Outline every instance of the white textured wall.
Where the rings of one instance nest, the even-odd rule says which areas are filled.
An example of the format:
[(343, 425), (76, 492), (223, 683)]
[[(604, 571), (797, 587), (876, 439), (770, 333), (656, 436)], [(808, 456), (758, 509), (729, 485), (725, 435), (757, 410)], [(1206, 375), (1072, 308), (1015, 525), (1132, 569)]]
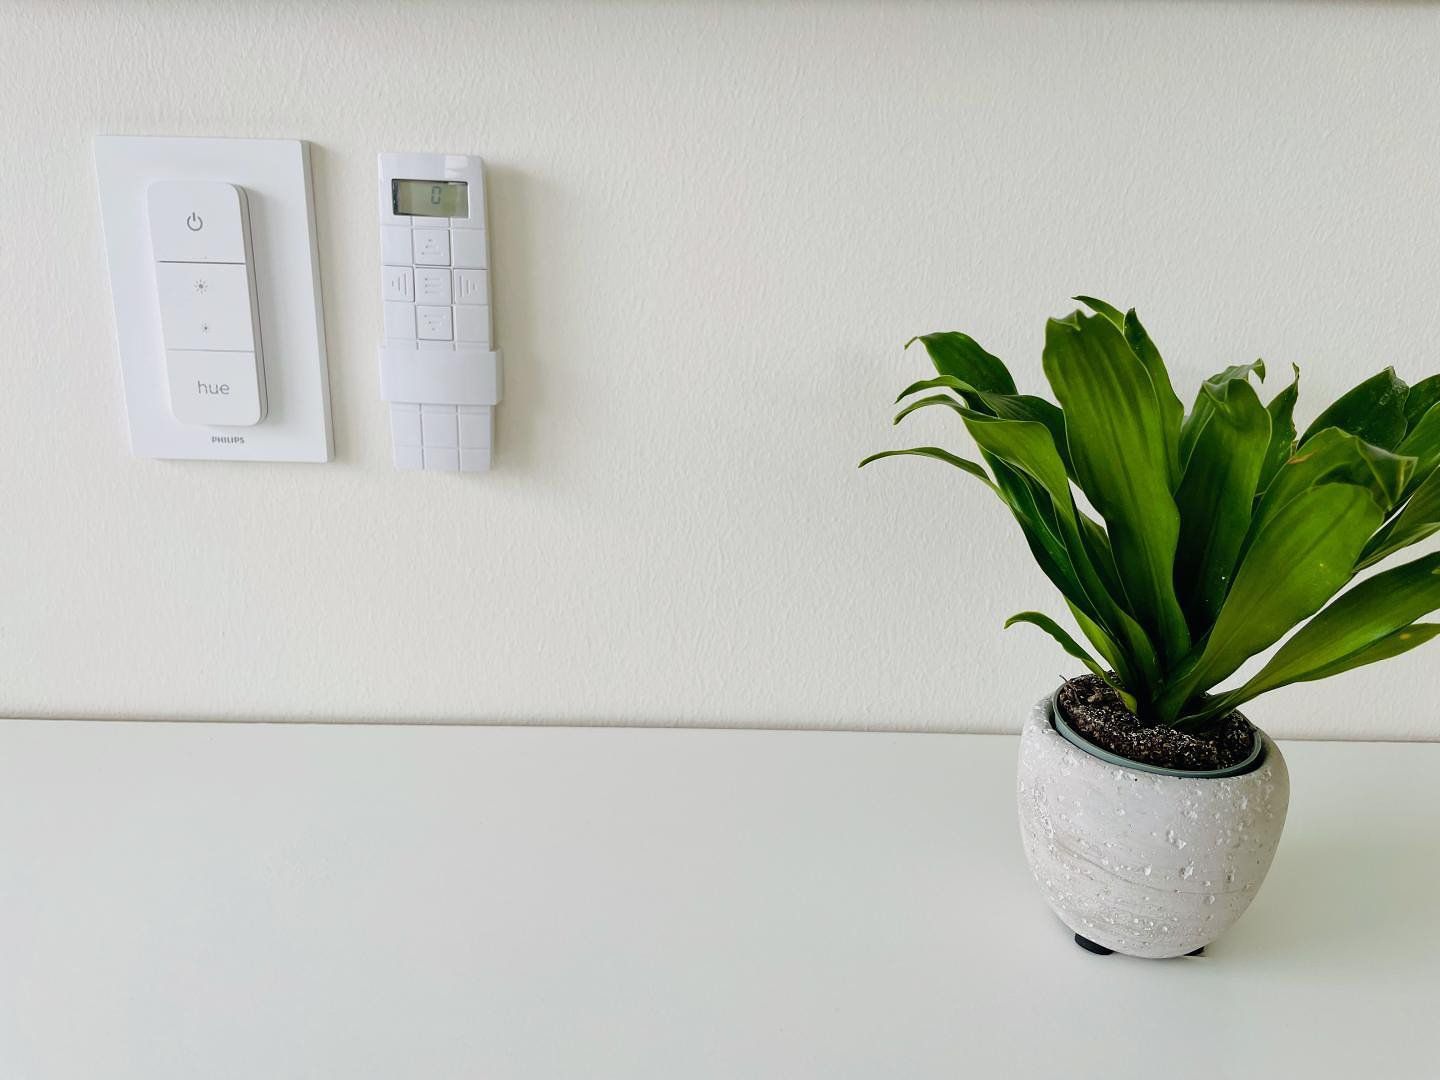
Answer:
[[(37, 715), (839, 725), (1013, 730), (1024, 705), (1072, 665), (1035, 631), (999, 628), (1020, 607), (1061, 607), (982, 488), (926, 461), (854, 470), (862, 453), (904, 442), (965, 441), (943, 417), (922, 417), (899, 436), (888, 427), (889, 398), (924, 365), (899, 347), (915, 331), (970, 329), (1036, 389), (1043, 319), (1085, 290), (1138, 306), (1189, 392), (1203, 372), (1257, 356), (1304, 365), (1307, 408), (1390, 361), (1412, 378), (1440, 367), (1431, 332), (1439, 297), (1440, 11), (1425, 5), (1335, 4), (651, 5), (29, 4), (0, 7), (0, 277), (6, 362), (0, 405), (0, 713)], [(324, 467), (158, 463), (128, 456), (89, 140), (101, 132), (305, 137), (313, 141), (338, 462)], [(465, 481), (393, 473), (376, 378), (374, 154), (399, 149), (477, 151), (491, 162), (497, 330), (509, 362), (496, 473)], [(1252, 714), (1279, 735), (1437, 735), (1440, 648), (1327, 684), (1275, 694)]]

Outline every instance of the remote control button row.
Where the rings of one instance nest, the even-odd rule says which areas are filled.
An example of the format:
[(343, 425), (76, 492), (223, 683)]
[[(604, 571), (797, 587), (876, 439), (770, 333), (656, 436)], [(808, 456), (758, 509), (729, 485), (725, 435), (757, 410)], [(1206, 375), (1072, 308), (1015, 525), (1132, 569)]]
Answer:
[(381, 267), (381, 284), (382, 300), (389, 302), (411, 302), (484, 306), (488, 304), (488, 272), (483, 270), (450, 270), (443, 268), (435, 268), (386, 265)]
[(380, 232), (382, 263), (390, 265), (446, 266), (475, 270), (488, 270), (486, 230), (465, 228), (443, 229), (394, 225), (381, 225)]
[(488, 305), (430, 306), (388, 301), (383, 304), (385, 339), (392, 341), (453, 341), (466, 345), (489, 347), (491, 339), (490, 309)]

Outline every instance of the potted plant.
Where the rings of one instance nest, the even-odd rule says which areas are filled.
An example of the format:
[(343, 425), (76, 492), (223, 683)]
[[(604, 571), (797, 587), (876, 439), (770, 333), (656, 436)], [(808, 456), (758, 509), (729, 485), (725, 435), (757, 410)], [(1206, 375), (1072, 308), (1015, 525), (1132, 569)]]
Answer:
[[(1137, 317), (1094, 298), (1077, 297), (1088, 310), (1047, 322), (1042, 366), (1058, 404), (1020, 392), (1005, 365), (964, 333), (919, 336), (938, 374), (905, 389), (896, 422), (924, 407), (953, 409), (979, 448), (979, 461), (928, 446), (877, 453), (860, 464), (900, 454), (934, 458), (979, 479), (1009, 507), (1038, 566), (1058, 589), (1090, 651), (1049, 616), (1029, 610), (1009, 619), (1038, 626), (1088, 670), (1037, 702), (1023, 723), (1017, 788), (1023, 841), (1031, 869), (1052, 908), (1090, 950), (1163, 958), (1199, 952), (1239, 918), (1260, 886), (1278, 843), (1288, 802), (1288, 775), (1277, 746), (1236, 709), (1270, 689), (1329, 676), (1404, 653), (1440, 633), (1440, 624), (1416, 621), (1440, 606), (1440, 552), (1354, 579), (1440, 528), (1440, 375), (1408, 387), (1389, 368), (1345, 393), (1298, 436), (1293, 418), (1300, 375), (1264, 405), (1252, 383), (1266, 375), (1261, 361), (1229, 368), (1206, 380), (1186, 413), (1159, 352)], [(1242, 665), (1284, 640), (1251, 677), (1219, 689)]]

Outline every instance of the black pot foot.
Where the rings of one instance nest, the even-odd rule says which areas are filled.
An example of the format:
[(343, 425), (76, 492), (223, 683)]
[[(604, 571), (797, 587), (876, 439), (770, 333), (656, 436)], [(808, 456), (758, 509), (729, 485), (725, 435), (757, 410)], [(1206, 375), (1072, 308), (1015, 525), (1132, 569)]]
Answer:
[(1098, 955), (1110, 955), (1114, 951), (1088, 939), (1075, 932), (1074, 937), (1075, 942), (1083, 949), (1091, 953)]
[(1202, 946), (1186, 954), (1188, 956), (1199, 956), (1204, 955), (1205, 950), (1205, 946)]

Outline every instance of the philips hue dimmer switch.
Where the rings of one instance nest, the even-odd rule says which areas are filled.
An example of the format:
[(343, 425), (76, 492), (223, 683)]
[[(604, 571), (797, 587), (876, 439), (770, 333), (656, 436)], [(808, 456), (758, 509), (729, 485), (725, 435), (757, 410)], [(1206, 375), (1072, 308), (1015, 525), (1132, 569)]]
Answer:
[(146, 194), (171, 410), (182, 423), (215, 426), (251, 426), (259, 423), (266, 413), (264, 366), (253, 272), (247, 201), (242, 189), (222, 181), (168, 180), (151, 183)]

